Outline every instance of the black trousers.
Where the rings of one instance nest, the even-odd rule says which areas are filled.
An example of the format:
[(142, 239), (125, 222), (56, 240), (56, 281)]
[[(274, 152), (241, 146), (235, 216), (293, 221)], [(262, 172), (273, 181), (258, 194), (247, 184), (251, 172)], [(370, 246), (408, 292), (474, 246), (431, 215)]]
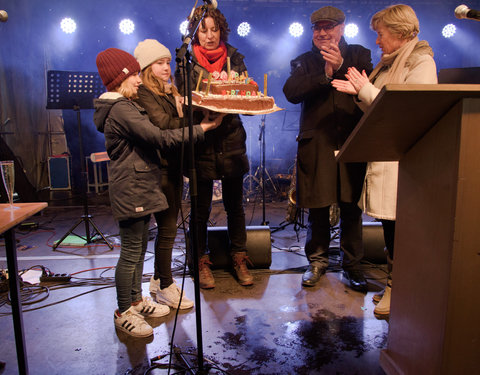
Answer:
[[(356, 203), (339, 202), (340, 214), (340, 244), (343, 255), (343, 262), (342, 267), (347, 270), (357, 269), (364, 254), (362, 235), (362, 212)], [(305, 246), (305, 252), (310, 264), (322, 268), (328, 267), (328, 256), (330, 241), (330, 223), (329, 216), (330, 206), (319, 208), (310, 208), (308, 217), (307, 236)]]
[[(243, 176), (238, 177), (222, 179), (222, 197), (224, 206), (227, 216), (227, 227), (230, 243), (230, 253), (241, 252), (247, 251), (246, 246), (246, 235), (245, 216), (243, 204)], [(199, 256), (209, 253), (207, 245), (208, 238), (207, 225), (211, 210), (213, 187), (213, 180), (199, 180), (197, 184), (197, 190), (198, 194), (197, 201), (197, 212), (198, 250)]]
[(384, 239), (388, 254), (388, 255), (392, 261), (393, 260), (394, 250), (395, 225), (395, 221), (382, 219), (381, 221), (383, 228), (384, 235)]

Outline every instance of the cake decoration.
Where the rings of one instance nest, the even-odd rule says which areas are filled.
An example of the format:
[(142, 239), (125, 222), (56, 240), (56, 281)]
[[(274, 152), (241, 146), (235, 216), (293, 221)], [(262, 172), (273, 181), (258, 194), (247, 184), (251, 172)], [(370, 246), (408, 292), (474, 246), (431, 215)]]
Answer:
[(227, 71), (209, 73), (208, 78), (203, 79), (203, 70), (199, 76), (195, 91), (192, 92), (192, 97), (193, 105), (218, 112), (226, 113), (249, 114), (266, 114), (275, 112), (282, 109), (275, 105), (274, 98), (267, 96), (267, 74), (264, 75), (264, 93), (260, 92), (258, 85), (252, 78), (248, 76), (248, 72), (239, 73), (229, 69), (229, 60), (227, 57)]

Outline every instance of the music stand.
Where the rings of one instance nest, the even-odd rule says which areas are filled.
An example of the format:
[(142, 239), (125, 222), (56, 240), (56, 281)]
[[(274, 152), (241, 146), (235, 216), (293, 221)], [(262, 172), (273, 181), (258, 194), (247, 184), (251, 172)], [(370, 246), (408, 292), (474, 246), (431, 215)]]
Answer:
[[(55, 250), (64, 241), (66, 237), (72, 234), (86, 241), (87, 244), (92, 243), (97, 234), (102, 238), (111, 250), (113, 250), (113, 244), (109, 243), (103, 234), (94, 223), (91, 216), (88, 211), (87, 181), (86, 174), (85, 160), (83, 148), (82, 131), (80, 109), (93, 109), (93, 99), (97, 97), (104, 91), (104, 86), (97, 72), (92, 72), (52, 71), (47, 71), (47, 109), (67, 109), (74, 110), (77, 115), (79, 149), (79, 153), (81, 169), (81, 190), (84, 209), (84, 213), (74, 225), (63, 235), (61, 239), (53, 244), (52, 249)], [(79, 235), (73, 232), (80, 223), (85, 223), (85, 236)], [(90, 233), (90, 225), (94, 228), (95, 232)]]

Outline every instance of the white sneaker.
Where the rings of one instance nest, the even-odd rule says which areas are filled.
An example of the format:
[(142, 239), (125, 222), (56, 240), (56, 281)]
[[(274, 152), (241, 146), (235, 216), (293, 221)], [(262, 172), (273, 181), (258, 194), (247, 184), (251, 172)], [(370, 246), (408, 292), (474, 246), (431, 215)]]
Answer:
[(192, 308), (194, 306), (194, 302), (186, 297), (183, 292), (181, 303), (179, 307), (180, 297), (181, 293), (179, 288), (174, 281), (169, 287), (162, 289), (158, 289), (156, 294), (156, 298), (157, 302), (162, 303), (169, 306), (173, 308), (186, 309)]
[(156, 279), (156, 281), (153, 276), (151, 276), (150, 281), (149, 289), (150, 293), (155, 294), (156, 294), (159, 289), (160, 291), (160, 279)]
[(149, 297), (143, 296), (141, 302), (136, 305), (132, 305), (136, 312), (146, 317), (161, 317), (167, 315), (170, 311), (169, 307), (163, 304), (159, 304), (155, 302)]
[(132, 336), (137, 337), (147, 337), (153, 335), (153, 328), (144, 320), (143, 316), (139, 315), (132, 305), (130, 308), (121, 314), (116, 311), (114, 314), (114, 323), (117, 328), (122, 331)]

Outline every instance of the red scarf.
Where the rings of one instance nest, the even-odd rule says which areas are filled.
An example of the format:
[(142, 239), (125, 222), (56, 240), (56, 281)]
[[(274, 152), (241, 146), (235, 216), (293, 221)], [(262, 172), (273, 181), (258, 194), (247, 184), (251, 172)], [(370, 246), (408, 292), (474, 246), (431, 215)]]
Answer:
[(213, 50), (208, 50), (201, 46), (202, 45), (194, 44), (193, 47), (194, 53), (200, 65), (205, 68), (208, 72), (212, 72), (216, 71), (221, 72), (224, 65), (225, 65), (227, 57), (227, 48), (223, 41), (220, 41), (219, 47)]

